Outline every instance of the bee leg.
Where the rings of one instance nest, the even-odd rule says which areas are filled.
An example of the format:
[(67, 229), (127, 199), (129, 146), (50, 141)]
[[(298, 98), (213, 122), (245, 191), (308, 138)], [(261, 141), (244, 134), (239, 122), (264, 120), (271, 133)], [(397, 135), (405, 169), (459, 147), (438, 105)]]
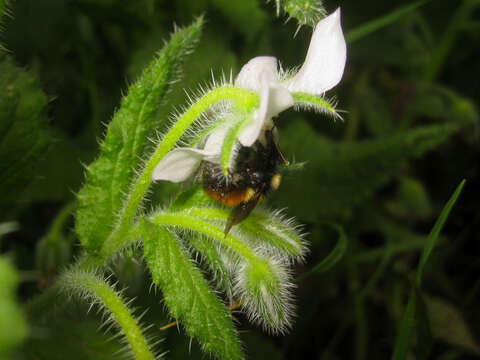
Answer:
[(260, 198), (260, 193), (258, 196), (254, 196), (250, 201), (240, 203), (239, 205), (235, 206), (230, 214), (225, 227), (224, 231), (225, 237), (227, 236), (232, 227), (238, 224), (249, 216), (249, 215), (256, 206)]
[(274, 142), (275, 147), (279, 156), (281, 159), (283, 163), (283, 164), (288, 166), (290, 164), (289, 162), (284, 155), (280, 149), (278, 143)]
[(277, 154), (283, 163), (283, 164), (288, 166), (289, 162), (284, 155), (281, 150), (279, 146), (277, 141), (278, 137), (277, 131), (275, 126), (272, 130), (266, 132), (265, 136), (266, 136), (270, 148), (274, 147), (277, 153)]

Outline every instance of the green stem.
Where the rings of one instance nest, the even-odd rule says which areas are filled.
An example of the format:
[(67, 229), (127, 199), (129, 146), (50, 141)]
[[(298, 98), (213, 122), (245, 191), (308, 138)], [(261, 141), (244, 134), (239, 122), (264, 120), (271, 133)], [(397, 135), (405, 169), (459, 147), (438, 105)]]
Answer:
[(158, 225), (173, 226), (178, 226), (187, 229), (193, 230), (208, 236), (218, 241), (233, 250), (249, 262), (257, 263), (260, 261), (250, 248), (241, 241), (230, 235), (225, 235), (223, 230), (209, 223), (192, 217), (187, 215), (176, 213), (172, 213), (170, 214), (160, 214), (155, 216), (152, 220), (152, 222)]
[(58, 243), (60, 240), (60, 234), (65, 224), (69, 217), (72, 213), (75, 207), (75, 203), (71, 202), (63, 207), (54, 220), (50, 229), (47, 235), (47, 242), (51, 244)]
[(140, 205), (151, 183), (151, 176), (156, 166), (163, 157), (169, 152), (191, 124), (206, 110), (219, 101), (230, 100), (238, 107), (243, 109), (249, 111), (258, 106), (259, 99), (257, 94), (251, 91), (231, 86), (224, 86), (211, 90), (189, 108), (184, 114), (179, 117), (175, 124), (164, 137), (155, 150), (135, 182), (120, 213), (118, 224), (104, 243), (101, 254), (102, 259), (106, 260), (110, 256), (123, 247), (124, 243), (128, 240), (128, 232)]
[(113, 318), (121, 329), (127, 340), (131, 348), (136, 360), (153, 360), (155, 359), (143, 334), (136, 321), (132, 316), (128, 308), (120, 296), (103, 279), (88, 271), (71, 270), (64, 274), (60, 282), (61, 286), (84, 294), (100, 302), (111, 314)]

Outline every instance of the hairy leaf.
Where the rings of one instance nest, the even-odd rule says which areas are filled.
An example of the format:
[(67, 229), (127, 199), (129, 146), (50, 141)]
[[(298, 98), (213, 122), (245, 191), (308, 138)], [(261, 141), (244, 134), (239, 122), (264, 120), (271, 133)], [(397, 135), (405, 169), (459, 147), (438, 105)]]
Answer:
[(291, 293), (293, 286), (289, 272), (288, 265), (283, 259), (273, 256), (269, 258), (262, 249), (254, 248), (247, 242), (231, 234), (225, 234), (223, 229), (209, 222), (201, 220), (187, 210), (175, 213), (157, 213), (151, 218), (155, 224), (172, 227), (173, 229), (193, 231), (208, 237), (228, 251), (221, 251), (233, 269), (235, 288), (235, 295), (242, 304), (250, 320), (263, 325), (265, 329), (276, 333), (283, 332), (291, 325), (292, 312), (293, 308)]
[(222, 359), (239, 359), (243, 357), (236, 332), (233, 326), (230, 312), (212, 293), (201, 273), (194, 265), (179, 241), (162, 227), (144, 221), (143, 228), (145, 259), (152, 274), (153, 282), (162, 289), (165, 302), (169, 309), (172, 316), (185, 325), (188, 334), (198, 340), (205, 351), (213, 354)]
[[(332, 217), (341, 215), (346, 208), (359, 204), (369, 198), (377, 188), (383, 185), (397, 173), (406, 160), (419, 157), (428, 151), (433, 149), (455, 132), (457, 126), (450, 124), (435, 125), (422, 127), (385, 138), (354, 143), (338, 143), (316, 135), (315, 131), (304, 122), (298, 121), (280, 132), (290, 136), (281, 138), (282, 151), (289, 156), (293, 156), (299, 161), (308, 161), (304, 171), (295, 173), (285, 179), (280, 189), (274, 195), (281, 200), (281, 206), (288, 206), (290, 212), (306, 220), (314, 221), (320, 218)], [(302, 202), (296, 201), (300, 190), (302, 194)]]
[[(306, 247), (302, 240), (302, 235), (298, 225), (291, 219), (287, 217), (280, 211), (272, 212), (260, 207), (258, 207), (245, 219), (239, 224), (233, 227), (232, 231), (244, 241), (248, 243), (252, 248), (264, 248), (264, 250), (269, 247), (277, 254), (295, 259), (300, 259), (305, 255)], [(217, 203), (210, 199), (200, 187), (194, 187), (180, 193), (176, 198), (169, 208), (170, 211), (186, 210), (189, 215), (203, 219), (224, 228), (227, 221), (231, 213), (231, 209), (219, 207)]]
[(19, 205), (18, 199), (24, 189), (35, 177), (37, 163), (44, 154), (51, 140), (47, 131), (47, 98), (40, 88), (38, 81), (27, 72), (15, 66), (8, 56), (0, 55), (0, 106), (0, 218), (8, 218), (15, 207)]
[(202, 257), (212, 275), (213, 280), (215, 283), (218, 290), (224, 292), (227, 298), (231, 302), (233, 302), (234, 296), (233, 270), (228, 257), (228, 249), (221, 245), (216, 243), (207, 237), (194, 233), (189, 236), (189, 240), (196, 250)]
[(199, 37), (203, 19), (199, 19), (189, 27), (177, 31), (156, 58), (144, 72), (137, 82), (130, 86), (128, 93), (108, 127), (105, 139), (101, 146), (100, 157), (87, 168), (87, 182), (78, 194), (78, 208), (76, 218), (76, 230), (83, 245), (91, 251), (98, 251), (102, 244), (115, 226), (116, 216), (124, 201), (130, 185), (135, 176), (135, 170), (140, 165), (141, 157), (148, 142), (147, 138), (154, 135), (154, 127), (156, 123), (155, 114), (171, 85), (178, 77), (182, 60), (190, 51)]

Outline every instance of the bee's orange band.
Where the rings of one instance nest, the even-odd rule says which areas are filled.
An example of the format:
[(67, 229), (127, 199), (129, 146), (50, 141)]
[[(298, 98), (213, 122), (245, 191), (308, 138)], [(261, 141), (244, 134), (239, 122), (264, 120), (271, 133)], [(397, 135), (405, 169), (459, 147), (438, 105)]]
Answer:
[(217, 192), (207, 189), (205, 189), (206, 194), (211, 198), (216, 201), (226, 206), (235, 206), (243, 202), (247, 202), (251, 198), (251, 194), (249, 189), (245, 189), (235, 190), (227, 193)]

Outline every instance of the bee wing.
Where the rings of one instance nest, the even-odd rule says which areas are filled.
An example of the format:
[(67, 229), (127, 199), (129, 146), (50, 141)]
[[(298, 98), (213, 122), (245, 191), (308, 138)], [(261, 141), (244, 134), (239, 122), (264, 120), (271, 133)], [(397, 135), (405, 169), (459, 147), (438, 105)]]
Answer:
[(249, 201), (240, 203), (239, 205), (235, 206), (230, 214), (225, 227), (224, 232), (225, 236), (227, 236), (232, 227), (238, 224), (245, 219), (246, 219), (256, 206), (260, 200), (262, 196), (261, 192), (256, 192), (253, 196)]

